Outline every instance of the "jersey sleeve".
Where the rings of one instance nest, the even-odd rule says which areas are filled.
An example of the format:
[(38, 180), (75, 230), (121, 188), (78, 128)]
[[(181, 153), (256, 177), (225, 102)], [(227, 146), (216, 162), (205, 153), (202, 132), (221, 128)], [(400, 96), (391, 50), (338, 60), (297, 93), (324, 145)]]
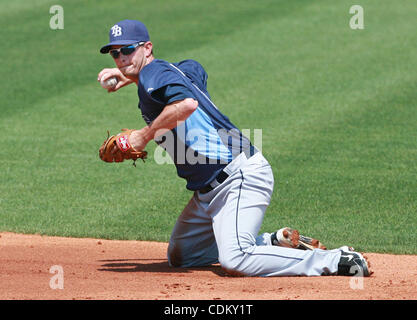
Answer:
[(152, 92), (152, 97), (157, 100), (163, 104), (167, 105), (173, 102), (186, 99), (187, 98), (192, 98), (196, 100), (196, 99), (194, 95), (188, 88), (183, 85), (179, 84), (170, 84)]
[(178, 88), (185, 87), (187, 86), (185, 81), (182, 75), (177, 72), (171, 67), (166, 63), (155, 61), (147, 66), (140, 72), (139, 79), (139, 86), (141, 86), (141, 91), (154, 101), (160, 104), (166, 104), (167, 99), (166, 101), (166, 93), (170, 99), (170, 96), (178, 94)]

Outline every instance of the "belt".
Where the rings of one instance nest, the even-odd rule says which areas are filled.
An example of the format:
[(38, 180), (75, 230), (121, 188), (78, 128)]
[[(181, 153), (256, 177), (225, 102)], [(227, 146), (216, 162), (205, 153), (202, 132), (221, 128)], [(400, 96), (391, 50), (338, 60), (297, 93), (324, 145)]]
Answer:
[(229, 176), (223, 169), (210, 184), (206, 186), (199, 190), (200, 193), (203, 194), (207, 193), (211, 191), (216, 187), (225, 181)]
[[(220, 171), (220, 172), (212, 182), (198, 191), (202, 194), (203, 194), (207, 193), (211, 191), (226, 180), (229, 176), (230, 175), (223, 170)], [(258, 150), (251, 145), (250, 148), (245, 151), (245, 154), (248, 160), (251, 156), (252, 156), (258, 152)]]

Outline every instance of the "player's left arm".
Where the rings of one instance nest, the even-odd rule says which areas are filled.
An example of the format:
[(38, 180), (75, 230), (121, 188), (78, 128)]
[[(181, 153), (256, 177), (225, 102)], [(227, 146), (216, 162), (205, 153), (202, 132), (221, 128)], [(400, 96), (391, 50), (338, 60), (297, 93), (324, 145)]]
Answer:
[(130, 142), (136, 150), (144, 150), (146, 145), (150, 140), (155, 139), (170, 130), (176, 127), (187, 119), (198, 107), (198, 102), (192, 98), (186, 98), (182, 100), (175, 101), (165, 106), (165, 107), (158, 117), (150, 124), (142, 129), (133, 131), (130, 137)]

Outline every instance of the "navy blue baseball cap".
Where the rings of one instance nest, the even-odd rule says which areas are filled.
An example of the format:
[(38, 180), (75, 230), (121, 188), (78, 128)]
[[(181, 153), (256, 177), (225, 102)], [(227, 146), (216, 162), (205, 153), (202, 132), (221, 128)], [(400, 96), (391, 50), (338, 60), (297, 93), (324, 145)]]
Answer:
[(112, 45), (128, 45), (139, 42), (145, 42), (150, 40), (150, 38), (146, 26), (142, 22), (135, 20), (122, 20), (110, 28), (109, 35), (109, 43), (101, 48), (100, 51), (102, 54), (108, 53)]

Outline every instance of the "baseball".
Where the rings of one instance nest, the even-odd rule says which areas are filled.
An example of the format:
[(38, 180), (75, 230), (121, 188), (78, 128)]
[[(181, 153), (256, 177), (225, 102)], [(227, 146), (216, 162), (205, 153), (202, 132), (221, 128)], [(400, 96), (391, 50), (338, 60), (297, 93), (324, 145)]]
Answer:
[(106, 80), (101, 80), (100, 83), (103, 88), (106, 89), (114, 88), (118, 82), (117, 78), (116, 77), (112, 77)]

